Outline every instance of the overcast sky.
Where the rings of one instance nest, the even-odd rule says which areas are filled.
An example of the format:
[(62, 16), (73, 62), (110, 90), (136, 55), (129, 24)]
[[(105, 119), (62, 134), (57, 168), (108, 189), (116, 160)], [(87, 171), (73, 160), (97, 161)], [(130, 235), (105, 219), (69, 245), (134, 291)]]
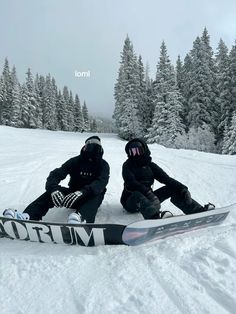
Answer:
[[(79, 94), (81, 101), (86, 100), (90, 113), (100, 113), (104, 116), (111, 117), (114, 108), (113, 91), (124, 41), (127, 33), (133, 43), (136, 53), (142, 55), (144, 63), (149, 62), (151, 74), (154, 75), (159, 55), (159, 50), (162, 40), (165, 40), (172, 63), (176, 62), (178, 54), (183, 58), (192, 47), (193, 42), (197, 36), (201, 36), (203, 30), (206, 25), (211, 38), (212, 48), (216, 48), (221, 37), (230, 49), (236, 38), (236, 0), (145, 0), (4, 0), (0, 0), (0, 60), (1, 72), (5, 57), (8, 57), (11, 66), (15, 64), (20, 81), (24, 79), (28, 67), (32, 68), (32, 72), (45, 75), (50, 72), (56, 79), (57, 84), (61, 89), (65, 84), (75, 93)], [(75, 77), (75, 71), (90, 71), (90, 78), (81, 78)]]

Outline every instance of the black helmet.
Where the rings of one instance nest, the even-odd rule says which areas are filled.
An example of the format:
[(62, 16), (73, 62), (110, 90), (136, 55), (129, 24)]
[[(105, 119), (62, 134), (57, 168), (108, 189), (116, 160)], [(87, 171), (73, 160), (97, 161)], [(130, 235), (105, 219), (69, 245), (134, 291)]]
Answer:
[(128, 151), (128, 155), (129, 157), (133, 156), (131, 157), (138, 156), (142, 156), (144, 154), (145, 150), (145, 149), (141, 142), (135, 141), (136, 142), (132, 142), (129, 146)]
[(97, 144), (101, 146), (101, 139), (97, 136), (93, 136), (89, 137), (87, 140), (86, 138), (85, 144)]
[(150, 152), (147, 145), (145, 141), (139, 138), (137, 138), (130, 140), (126, 145), (125, 150), (129, 158), (130, 157), (135, 157), (142, 156), (147, 154), (150, 155)]
[(88, 159), (95, 160), (102, 158), (103, 153), (103, 149), (102, 147), (100, 138), (97, 136), (91, 136), (93, 137), (89, 137), (85, 142), (85, 144), (83, 147), (81, 151), (82, 156)]

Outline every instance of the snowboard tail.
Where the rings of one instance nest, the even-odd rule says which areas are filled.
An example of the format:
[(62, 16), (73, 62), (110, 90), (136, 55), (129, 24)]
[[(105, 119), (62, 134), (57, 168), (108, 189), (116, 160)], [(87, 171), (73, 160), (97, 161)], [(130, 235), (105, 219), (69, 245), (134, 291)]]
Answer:
[(88, 246), (123, 244), (122, 238), (122, 234), (125, 228), (125, 225), (111, 224), (80, 224), (78, 225), (54, 223), (42, 222), (27, 220), (17, 220), (0, 217), (0, 237), (4, 237), (12, 239), (17, 239), (36, 242), (47, 243)]

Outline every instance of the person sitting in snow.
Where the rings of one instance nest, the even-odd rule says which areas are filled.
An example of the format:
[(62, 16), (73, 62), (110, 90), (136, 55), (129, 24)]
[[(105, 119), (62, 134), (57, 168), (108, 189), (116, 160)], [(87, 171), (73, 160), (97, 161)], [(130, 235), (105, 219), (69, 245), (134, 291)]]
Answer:
[[(41, 220), (43, 216), (45, 216), (49, 209), (53, 207), (66, 207), (75, 211), (68, 216), (68, 223), (79, 223), (83, 222), (92, 223), (94, 222), (97, 211), (103, 200), (109, 178), (109, 173), (110, 171), (108, 163), (102, 158), (103, 154), (103, 150), (99, 136), (92, 136), (87, 139), (84, 146), (82, 148), (79, 156), (74, 157), (65, 162), (60, 168), (57, 168), (50, 173), (46, 182), (46, 192), (34, 201), (21, 213), (8, 209), (4, 211), (3, 215), (9, 218), (22, 219)], [(67, 188), (59, 185), (61, 181), (67, 177), (68, 174), (71, 177)]]
[[(125, 210), (131, 213), (135, 213), (139, 212), (143, 215), (144, 219), (158, 219), (173, 216), (172, 212), (166, 211), (160, 211), (162, 202), (169, 198), (171, 202), (186, 214), (191, 214), (206, 211), (215, 207), (212, 203), (202, 206), (192, 198), (187, 186), (168, 176), (156, 163), (152, 162), (151, 153), (146, 143), (142, 139), (136, 138), (131, 140), (126, 144), (125, 148), (128, 158), (123, 164), (122, 173), (124, 181), (124, 187), (120, 201)], [(165, 185), (164, 186), (154, 191), (152, 189), (152, 185), (154, 184), (154, 180), (156, 180)]]

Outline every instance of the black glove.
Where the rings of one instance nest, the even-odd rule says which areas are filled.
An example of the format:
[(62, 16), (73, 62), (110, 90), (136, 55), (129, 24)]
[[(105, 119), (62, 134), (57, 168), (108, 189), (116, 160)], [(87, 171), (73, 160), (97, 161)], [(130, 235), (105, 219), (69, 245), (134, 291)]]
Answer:
[(64, 199), (64, 197), (63, 193), (58, 190), (57, 190), (53, 192), (52, 191), (51, 195), (53, 203), (56, 207), (61, 207)]
[(185, 190), (184, 188), (181, 192), (181, 196), (187, 205), (190, 205), (192, 202), (191, 194), (190, 194), (189, 190), (185, 188)]
[(76, 191), (72, 193), (71, 193), (66, 196), (65, 197), (63, 202), (63, 206), (65, 206), (67, 208), (72, 208), (73, 204), (80, 199), (83, 198), (84, 195), (82, 191)]
[(153, 190), (149, 190), (146, 195), (147, 198), (149, 198), (147, 199), (151, 201), (153, 206), (155, 206), (158, 211), (161, 207), (159, 198), (151, 191)]

